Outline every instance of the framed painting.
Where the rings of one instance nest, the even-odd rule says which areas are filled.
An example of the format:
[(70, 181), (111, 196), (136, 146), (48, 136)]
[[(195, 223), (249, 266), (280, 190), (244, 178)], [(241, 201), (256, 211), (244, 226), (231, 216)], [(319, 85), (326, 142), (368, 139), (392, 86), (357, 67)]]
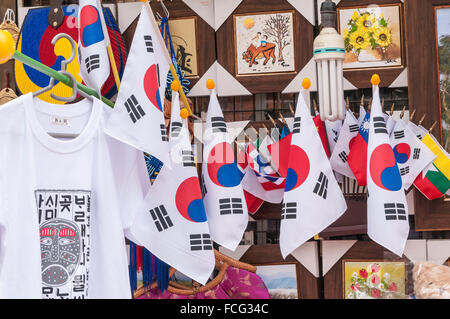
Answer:
[[(429, 129), (436, 121), (437, 125), (432, 133), (444, 148), (449, 151), (448, 133), (449, 117), (448, 105), (449, 99), (447, 88), (448, 63), (446, 64), (445, 59), (448, 49), (449, 30), (448, 19), (450, 0), (407, 0), (405, 4), (405, 19), (408, 26), (406, 35), (407, 45), (408, 73), (408, 88), (410, 111), (416, 110), (416, 119), (426, 114), (422, 126)], [(450, 201), (446, 196), (430, 201), (419, 192), (415, 191), (414, 199), (415, 213), (415, 231), (435, 231), (450, 230)]]
[[(314, 25), (287, 0), (278, 0), (275, 7), (273, 0), (242, 0), (239, 4), (227, 17), (216, 31), (217, 62), (248, 91), (253, 94), (264, 93), (282, 93), (300, 71), (306, 66), (313, 56)], [(307, 0), (307, 6), (313, 5), (313, 1)]]
[[(413, 294), (412, 270), (413, 264), (406, 256), (399, 257), (383, 247), (372, 241), (356, 241), (338, 260), (332, 265), (330, 265), (328, 270), (324, 270), (324, 295), (325, 299), (403, 299)], [(340, 249), (336, 247), (334, 252), (327, 252), (323, 245), (327, 244), (322, 242), (323, 254), (334, 253)], [(328, 255), (324, 255), (323, 259), (328, 259)]]
[(251, 75), (272, 73), (295, 72), (295, 53), (294, 30), (293, 26), (294, 20), (294, 11), (288, 11), (286, 12), (277, 12), (258, 14), (244, 14), (234, 15), (234, 36), (236, 60), (236, 71), (235, 75), (239, 76), (244, 75)]
[(382, 260), (363, 260), (359, 261), (351, 260), (343, 260), (343, 299), (405, 299), (406, 271), (405, 262), (390, 261), (386, 262)]
[(269, 291), (272, 299), (314, 299), (319, 298), (319, 284), (318, 279), (310, 272), (296, 259), (292, 255), (288, 255), (284, 260), (281, 254), (279, 245), (275, 244), (270, 244), (266, 245), (252, 245), (239, 260), (253, 265), (257, 268), (256, 272), (264, 282)]
[(344, 70), (350, 69), (381, 68), (395, 66), (401, 66), (403, 60), (402, 56), (403, 48), (402, 44), (401, 21), (401, 8), (400, 4), (394, 4), (392, 5), (374, 6), (338, 9), (338, 28), (340, 33), (344, 36), (345, 50), (345, 59), (343, 63)]
[(370, 79), (373, 73), (379, 73), (381, 80), (380, 87), (388, 87), (397, 79), (407, 66), (407, 59), (405, 45), (405, 30), (404, 5), (401, 0), (341, 0), (337, 5), (337, 30), (343, 35), (346, 53), (343, 65), (345, 78), (357, 88), (371, 88)]
[(192, 17), (180, 18), (174, 18), (169, 20), (169, 27), (172, 41), (176, 55), (178, 65), (185, 74), (186, 78), (198, 77), (198, 65), (197, 42), (197, 16)]

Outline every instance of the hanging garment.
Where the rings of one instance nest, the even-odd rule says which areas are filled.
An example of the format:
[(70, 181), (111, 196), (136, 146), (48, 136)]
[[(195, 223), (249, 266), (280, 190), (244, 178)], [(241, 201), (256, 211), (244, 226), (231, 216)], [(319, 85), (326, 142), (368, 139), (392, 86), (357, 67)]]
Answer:
[[(69, 105), (54, 105), (32, 97), (31, 93), (22, 96), (2, 106), (0, 110), (0, 249), (0, 298), (131, 298), (127, 257), (124, 235), (135, 242), (140, 242), (127, 234), (138, 206), (142, 203), (150, 185), (143, 153), (103, 133), (105, 122), (112, 110), (97, 99), (85, 100)], [(75, 139), (58, 139), (49, 135), (48, 131), (55, 133), (81, 132)]]
[(181, 293), (174, 293), (167, 290), (163, 292), (158, 288), (153, 288), (136, 299), (270, 299), (269, 292), (261, 278), (256, 274), (249, 271), (228, 266), (222, 280), (211, 288), (207, 290), (192, 294), (183, 294), (181, 289), (176, 289)]

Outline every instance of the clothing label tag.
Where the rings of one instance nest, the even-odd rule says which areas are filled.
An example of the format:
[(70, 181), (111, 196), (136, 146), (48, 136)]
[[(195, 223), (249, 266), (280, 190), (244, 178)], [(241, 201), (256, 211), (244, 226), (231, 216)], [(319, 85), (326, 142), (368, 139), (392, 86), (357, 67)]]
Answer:
[(51, 122), (54, 125), (58, 125), (70, 127), (71, 126), (69, 120), (67, 119), (54, 117)]

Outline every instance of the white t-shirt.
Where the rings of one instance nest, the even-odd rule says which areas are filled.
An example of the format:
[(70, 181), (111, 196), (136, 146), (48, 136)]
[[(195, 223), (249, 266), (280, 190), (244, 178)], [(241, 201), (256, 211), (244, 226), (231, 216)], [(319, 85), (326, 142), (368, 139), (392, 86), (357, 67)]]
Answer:
[[(142, 203), (150, 185), (143, 153), (105, 134), (103, 127), (110, 113), (110, 108), (95, 98), (93, 103), (87, 99), (71, 105), (52, 105), (26, 94), (0, 108), (0, 298), (131, 298), (127, 256), (124, 236), (132, 223), (136, 211)], [(57, 139), (46, 132), (80, 132), (75, 139)]]

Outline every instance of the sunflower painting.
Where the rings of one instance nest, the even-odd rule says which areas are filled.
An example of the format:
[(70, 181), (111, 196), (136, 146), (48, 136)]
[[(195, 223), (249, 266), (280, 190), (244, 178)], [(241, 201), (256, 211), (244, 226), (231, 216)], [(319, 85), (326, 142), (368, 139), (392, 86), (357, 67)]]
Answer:
[(346, 57), (344, 61), (344, 69), (370, 68), (375, 67), (402, 66), (401, 32), (400, 19), (400, 5), (393, 5), (391, 6), (372, 6), (364, 8), (339, 9), (339, 29), (344, 38), (346, 53)]

